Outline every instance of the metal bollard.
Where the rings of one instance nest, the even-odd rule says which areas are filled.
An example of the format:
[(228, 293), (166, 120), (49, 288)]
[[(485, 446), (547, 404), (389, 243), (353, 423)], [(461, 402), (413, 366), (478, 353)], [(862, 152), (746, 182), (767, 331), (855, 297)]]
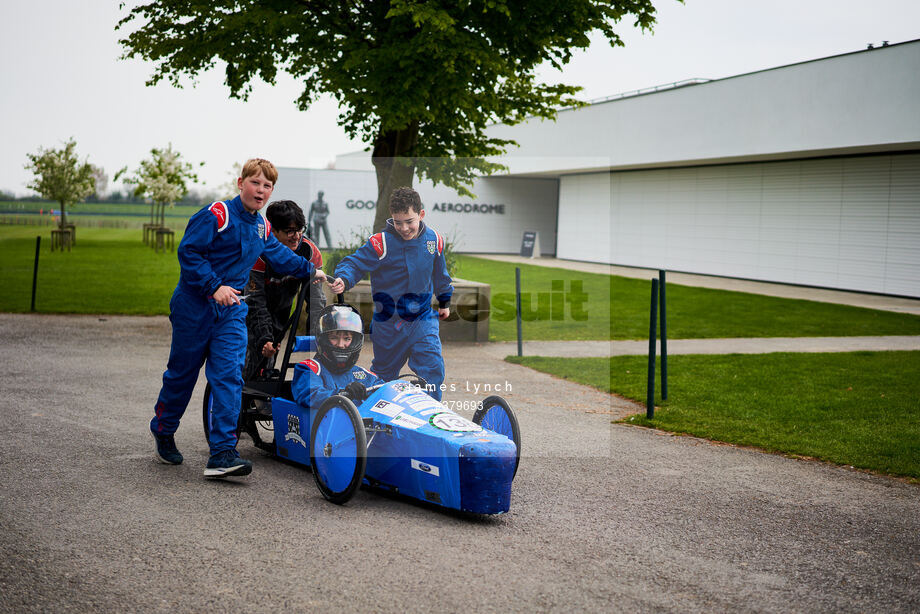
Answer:
[(516, 267), (516, 305), (517, 343), (517, 354), (520, 358), (522, 355), (522, 332), (521, 301), (521, 283), (520, 268)]
[(658, 279), (652, 279), (651, 303), (650, 308), (649, 347), (648, 372), (647, 393), (647, 418), (651, 420), (654, 416), (655, 371), (656, 365), (656, 331), (658, 299)]

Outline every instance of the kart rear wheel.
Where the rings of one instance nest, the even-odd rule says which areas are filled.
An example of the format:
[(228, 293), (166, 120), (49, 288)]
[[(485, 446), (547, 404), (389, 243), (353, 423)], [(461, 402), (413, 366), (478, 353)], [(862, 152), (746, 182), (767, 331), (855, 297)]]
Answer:
[[(206, 441), (210, 441), (211, 423), (211, 409), (213, 401), (212, 396), (212, 389), (209, 382), (204, 390), (202, 413), (203, 429)], [(240, 435), (246, 407), (246, 403), (252, 402), (246, 395), (243, 395), (240, 415), (235, 433), (238, 441)]]
[(514, 412), (506, 400), (499, 395), (492, 395), (483, 400), (473, 418), (473, 422), (489, 430), (507, 437), (513, 441), (516, 446), (516, 458), (512, 480), (516, 473), (520, 461), (521, 443), (520, 428)]
[(310, 441), (310, 461), (315, 482), (320, 491), (327, 500), (340, 505), (345, 503), (353, 497), (363, 481), (367, 459), (367, 446), (365, 428), (359, 412), (352, 401), (340, 395), (333, 395), (321, 405), (312, 421)]

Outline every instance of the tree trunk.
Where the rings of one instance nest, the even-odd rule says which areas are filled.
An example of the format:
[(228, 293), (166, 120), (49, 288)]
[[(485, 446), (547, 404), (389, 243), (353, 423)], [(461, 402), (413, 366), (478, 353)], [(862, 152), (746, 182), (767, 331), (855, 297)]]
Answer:
[(389, 216), (389, 196), (396, 187), (412, 187), (416, 165), (411, 157), (415, 153), (418, 137), (419, 122), (412, 122), (405, 129), (379, 133), (375, 141), (372, 156), (377, 178), (378, 192), (373, 232), (383, 231)]
[(156, 203), (151, 202), (151, 207), (151, 211), (150, 209), (151, 216), (150, 223), (155, 225), (156, 221), (155, 210)]
[(59, 201), (61, 207), (60, 212), (59, 227), (62, 231), (65, 227), (66, 223), (66, 201)]

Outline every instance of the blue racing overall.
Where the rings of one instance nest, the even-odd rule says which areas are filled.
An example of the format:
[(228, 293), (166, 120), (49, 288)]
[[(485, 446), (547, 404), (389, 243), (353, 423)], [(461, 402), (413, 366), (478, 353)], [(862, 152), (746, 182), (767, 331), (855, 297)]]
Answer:
[(262, 215), (247, 212), (238, 196), (228, 202), (216, 202), (200, 210), (191, 217), (177, 251), (180, 265), (180, 279), (170, 302), (170, 320), (173, 330), (169, 360), (150, 426), (154, 433), (168, 435), (175, 433), (193, 392), (202, 364), (206, 362), (206, 377), (212, 388), (210, 455), (235, 448), (237, 441), (235, 432), (239, 416), (243, 381), (241, 374), (247, 348), (246, 302), (224, 307), (215, 302), (212, 295), (222, 285), (242, 290), (246, 287), (252, 265), (263, 254), (277, 271), (307, 279), (314, 270), (314, 265), (279, 242), (270, 231), (270, 225)]
[[(295, 401), (302, 406), (309, 409), (318, 409), (327, 398), (343, 390), (349, 384), (356, 381), (368, 388), (385, 382), (371, 372), (357, 365), (350, 367), (341, 373), (334, 373), (325, 366), (320, 358), (316, 357), (301, 362), (295, 366), (292, 384), (292, 394)], [(354, 401), (357, 407), (362, 403), (360, 399)]]
[(409, 368), (429, 384), (429, 394), (437, 400), (441, 400), (445, 371), (439, 332), (439, 319), (431, 306), (432, 297), (436, 296), (440, 308), (448, 308), (453, 289), (443, 253), (444, 241), (440, 234), (421, 222), (418, 236), (406, 241), (397, 233), (390, 218), (384, 232), (375, 234), (353, 254), (346, 257), (336, 267), (335, 276), (344, 280), (346, 289), (353, 286), (369, 271), (375, 309), (371, 328), (374, 356), (371, 369), (387, 382), (396, 379), (407, 360)]

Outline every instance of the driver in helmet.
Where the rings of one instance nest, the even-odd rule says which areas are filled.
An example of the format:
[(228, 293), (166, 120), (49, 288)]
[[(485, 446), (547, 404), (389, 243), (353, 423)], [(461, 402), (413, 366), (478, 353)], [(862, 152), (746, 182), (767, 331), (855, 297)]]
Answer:
[(337, 304), (326, 307), (320, 312), (316, 327), (316, 340), (317, 350), (314, 358), (303, 361), (295, 366), (292, 384), (292, 392), (295, 401), (306, 408), (317, 408), (329, 397), (335, 394), (342, 394), (350, 398), (358, 405), (367, 395), (366, 388), (384, 382), (372, 372), (356, 364), (363, 345), (363, 323), (357, 311), (349, 305)]

